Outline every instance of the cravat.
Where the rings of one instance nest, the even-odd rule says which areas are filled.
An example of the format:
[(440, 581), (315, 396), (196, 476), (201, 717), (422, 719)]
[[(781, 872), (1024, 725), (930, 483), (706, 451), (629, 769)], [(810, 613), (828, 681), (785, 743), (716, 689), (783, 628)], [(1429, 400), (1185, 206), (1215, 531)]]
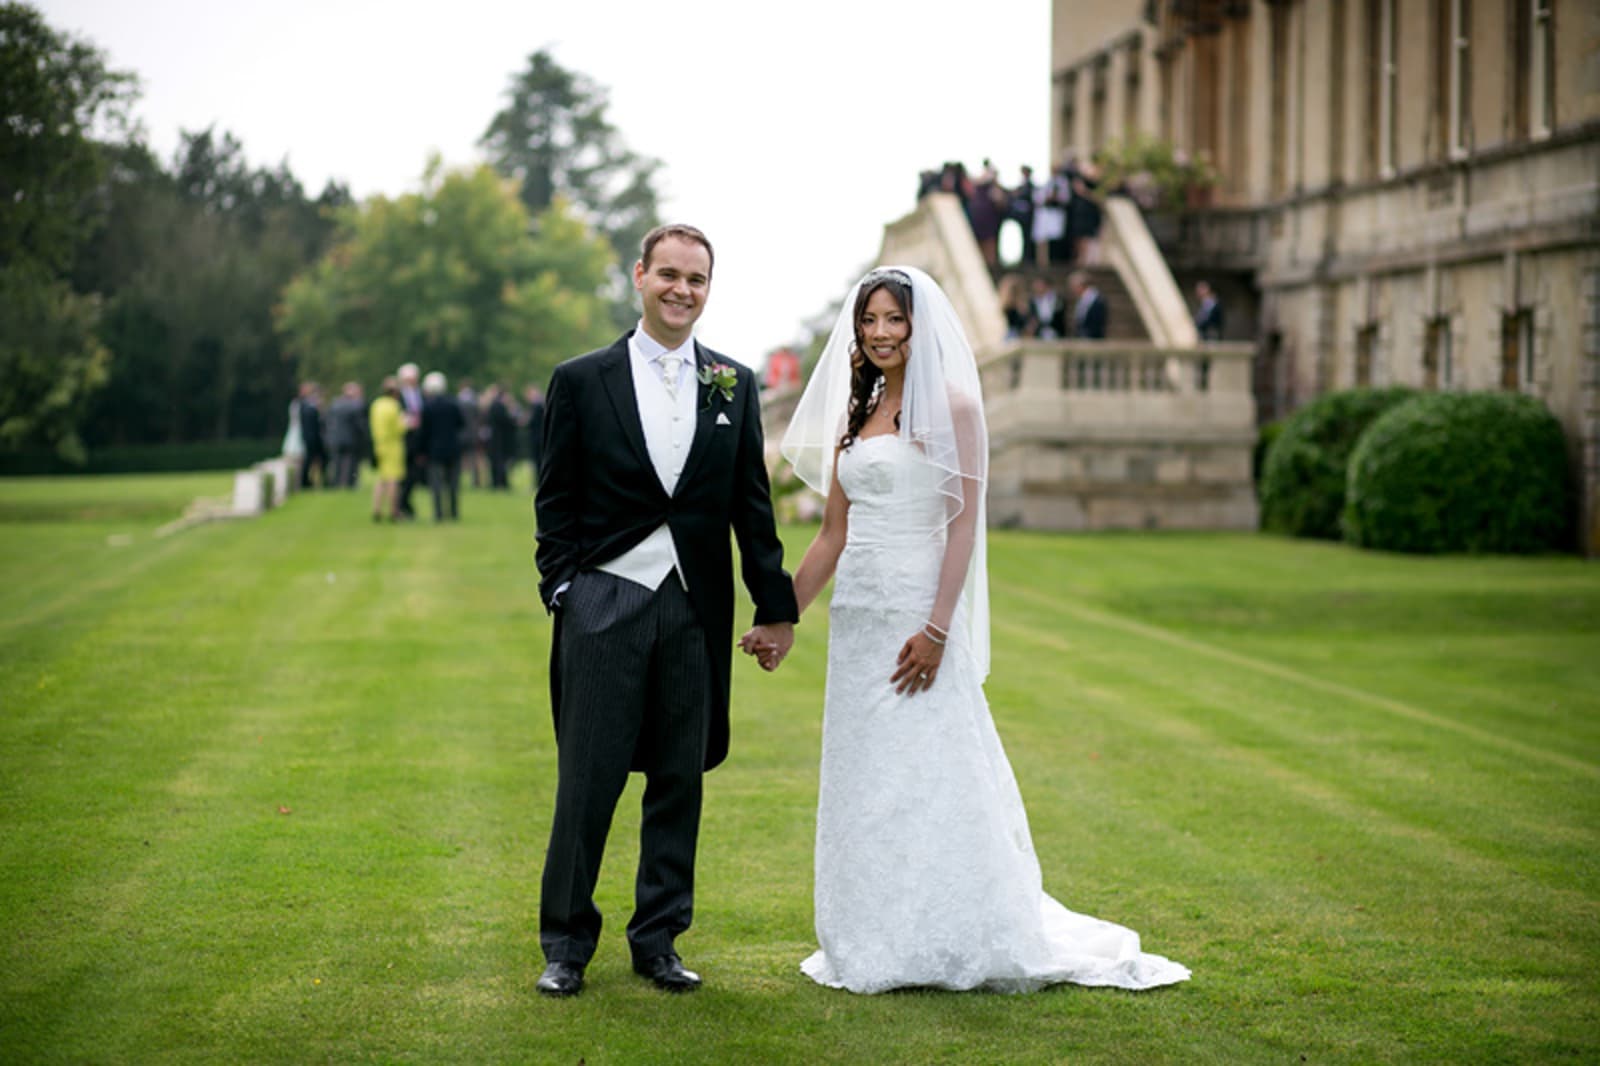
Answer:
[(678, 394), (679, 370), (684, 361), (682, 356), (674, 352), (668, 352), (661, 355), (659, 359), (664, 384), (670, 396), (675, 400)]

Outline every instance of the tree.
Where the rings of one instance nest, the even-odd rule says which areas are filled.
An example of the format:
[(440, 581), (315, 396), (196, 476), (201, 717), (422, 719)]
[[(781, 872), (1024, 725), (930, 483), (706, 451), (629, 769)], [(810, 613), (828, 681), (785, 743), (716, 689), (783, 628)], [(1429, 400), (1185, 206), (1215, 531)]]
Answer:
[(89, 44), (51, 29), (35, 9), (23, 3), (0, 4), (0, 98), (5, 101), (6, 116), (0, 124), (0, 202), (6, 205), (0, 216), (0, 263), (26, 257), (56, 275), (67, 267), (77, 246), (93, 226), (100, 208), (93, 195), (104, 173), (105, 160), (93, 137), (104, 129), (124, 129), (129, 106), (138, 93), (134, 75), (107, 69), (104, 55)]
[(464, 376), (512, 383), (543, 379), (558, 361), (601, 343), (611, 332), (599, 294), (612, 262), (609, 250), (558, 196), (532, 223), (514, 188), (487, 167), (443, 173), (437, 159), (431, 162), (420, 191), (391, 200), (381, 197), (338, 211), (339, 233), (327, 255), (286, 289), (277, 322), (306, 377), (374, 381), (408, 361), (443, 372), (453, 380)]
[(208, 130), (185, 133), (168, 171), (140, 144), (112, 149), (106, 222), (85, 245), (75, 272), (81, 286), (106, 294), (100, 337), (116, 355), (108, 385), (93, 403), (87, 425), (90, 445), (259, 437), (280, 433), (296, 375), (275, 331), (271, 313), (288, 281), (319, 257), (334, 227), (323, 208), (349, 200), (343, 189), (332, 185), (318, 201), (309, 200), (287, 167), (252, 169), (235, 137)]
[(7, 111), (0, 126), (0, 276), (0, 434), (0, 448), (46, 444), (68, 457), (81, 459), (84, 450), (76, 428), (90, 393), (104, 381), (109, 355), (95, 337), (99, 302), (75, 291), (62, 277), (103, 208), (96, 197), (106, 165), (93, 136), (98, 129), (124, 126), (127, 107), (137, 93), (133, 76), (109, 70), (99, 50), (51, 29), (32, 6), (8, 2), (0, 6), (0, 97)]
[(631, 152), (606, 117), (607, 92), (585, 75), (562, 68), (546, 49), (531, 54), (526, 69), (511, 80), (506, 106), (495, 115), (479, 143), (497, 172), (520, 183), (520, 197), (531, 215), (537, 217), (561, 197), (570, 202), (585, 221), (606, 239), (615, 257), (611, 301), (614, 324), (625, 327), (635, 319), (631, 288), (622, 272), (636, 260), (643, 236), (659, 222), (658, 199), (652, 182), (659, 162)]

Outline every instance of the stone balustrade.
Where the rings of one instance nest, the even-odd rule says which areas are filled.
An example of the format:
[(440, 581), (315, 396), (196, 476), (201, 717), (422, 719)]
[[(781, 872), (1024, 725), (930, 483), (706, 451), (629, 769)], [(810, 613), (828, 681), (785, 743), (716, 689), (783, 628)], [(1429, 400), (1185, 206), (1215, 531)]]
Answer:
[(980, 361), (990, 442), (989, 516), (992, 524), (1066, 530), (1183, 528), (1188, 529), (1253, 529), (1258, 521), (1250, 460), (1256, 437), (1254, 403), (1250, 390), (1251, 344), (1217, 344), (1175, 348), (1133, 343), (1027, 341), (1004, 343)]

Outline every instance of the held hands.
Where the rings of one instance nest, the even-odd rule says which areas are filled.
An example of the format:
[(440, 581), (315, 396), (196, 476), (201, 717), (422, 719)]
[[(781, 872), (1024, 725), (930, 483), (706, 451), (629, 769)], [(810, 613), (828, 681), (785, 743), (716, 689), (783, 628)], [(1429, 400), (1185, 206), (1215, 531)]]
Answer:
[(755, 626), (740, 638), (739, 646), (746, 654), (755, 656), (763, 669), (769, 672), (774, 671), (790, 651), (794, 641), (794, 627), (792, 623), (771, 623)]
[(936, 679), (943, 655), (947, 633), (930, 622), (905, 642), (897, 656), (897, 667), (891, 678), (898, 694), (914, 695), (931, 687)]

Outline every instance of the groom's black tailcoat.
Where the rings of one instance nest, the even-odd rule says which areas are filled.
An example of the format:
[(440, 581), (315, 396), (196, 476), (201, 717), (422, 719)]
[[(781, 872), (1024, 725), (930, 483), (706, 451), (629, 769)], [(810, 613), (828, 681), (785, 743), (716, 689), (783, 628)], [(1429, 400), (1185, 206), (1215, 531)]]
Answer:
[[(728, 751), (733, 615), (731, 537), (739, 541), (744, 581), (756, 605), (756, 623), (796, 621), (797, 605), (774, 526), (754, 377), (740, 366), (730, 399), (693, 377), (697, 410), (694, 436), (672, 494), (664, 489), (649, 455), (635, 391), (627, 336), (610, 346), (558, 366), (547, 391), (543, 458), (536, 500), (541, 597), (555, 614), (550, 675), (559, 767), (554, 814), (541, 888), (540, 941), (548, 960), (584, 965), (594, 954), (602, 922), (592, 897), (614, 808), (631, 768), (645, 773), (635, 908), (627, 933), (635, 964), (674, 951), (674, 940), (692, 921), (693, 881), (704, 771), (722, 762)], [(596, 568), (634, 548), (664, 523), (669, 528), (687, 588), (671, 573), (654, 591)], [(721, 360), (695, 344), (696, 371)]]
[[(663, 488), (646, 446), (630, 364), (628, 333), (610, 346), (559, 365), (546, 392), (543, 452), (536, 503), (541, 597), (548, 607), (560, 588), (579, 574), (625, 554), (665, 522), (670, 529), (691, 605), (704, 632), (714, 675), (704, 770), (717, 766), (727, 755), (729, 740), (729, 693), (733, 638), (733, 586), (730, 532), (739, 542), (743, 580), (755, 604), (755, 624), (797, 621), (798, 613), (792, 582), (782, 567), (782, 547), (775, 530), (754, 373), (695, 342), (697, 415), (692, 445), (672, 495)], [(698, 370), (722, 362), (738, 373), (731, 400), (698, 379)], [(559, 670), (561, 614), (555, 610), (550, 697), (559, 734), (562, 711)], [(635, 769), (647, 760), (636, 752)]]

